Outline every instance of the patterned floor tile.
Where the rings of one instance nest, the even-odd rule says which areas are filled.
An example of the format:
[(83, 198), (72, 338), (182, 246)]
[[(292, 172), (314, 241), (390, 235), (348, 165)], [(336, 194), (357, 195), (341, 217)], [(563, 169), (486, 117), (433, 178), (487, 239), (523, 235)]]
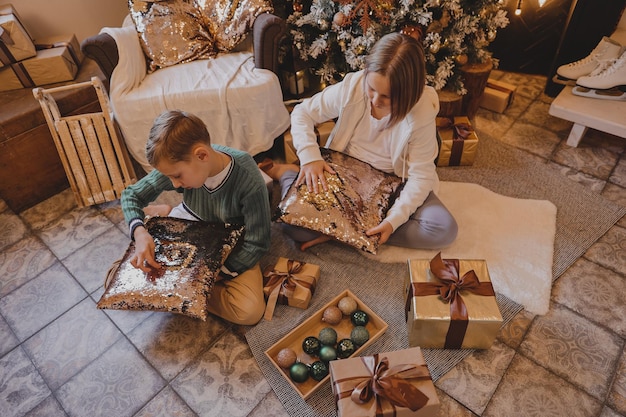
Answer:
[(24, 347), (51, 389), (55, 390), (109, 348), (122, 334), (101, 310), (97, 310), (92, 299), (87, 297), (80, 303), (30, 338), (24, 343)]
[(211, 317), (204, 321), (180, 315), (167, 313), (158, 313), (152, 315), (135, 328), (128, 336), (131, 341), (143, 355), (161, 374), (166, 380), (170, 381), (201, 353), (210, 347), (220, 335), (226, 331), (228, 325), (222, 319)]
[(613, 410), (607, 407), (604, 407), (599, 417), (623, 417), (623, 415), (621, 414), (619, 414)]
[(32, 410), (25, 415), (25, 417), (67, 417), (67, 415), (55, 397), (51, 395), (44, 400), (40, 403)]
[(126, 339), (122, 338), (101, 356), (62, 386), (56, 393), (58, 400), (70, 416), (107, 416), (126, 417), (134, 415), (139, 410), (165, 386), (165, 382)]
[(34, 229), (40, 229), (46, 225), (77, 207), (73, 192), (69, 188), (61, 192), (31, 208), (24, 211), (19, 215)]
[(580, 172), (570, 167), (561, 165), (551, 161), (547, 165), (554, 167), (565, 177), (574, 182), (582, 185), (589, 190), (600, 194), (606, 186), (606, 181), (595, 177), (591, 175)]
[(500, 79), (500, 80), (517, 86), (516, 95), (530, 98), (534, 100), (542, 94), (545, 88), (546, 80), (545, 76), (518, 73), (510, 72), (506, 72)]
[(475, 414), (457, 401), (453, 398), (449, 396), (443, 391), (436, 388), (436, 391), (440, 402), (440, 406), (438, 416), (441, 417), (476, 417), (476, 414)]
[(59, 259), (63, 259), (77, 250), (95, 238), (114, 226), (107, 218), (95, 209), (90, 207), (75, 209), (43, 227), (41, 229), (39, 233), (41, 238), (44, 242), (55, 254)]
[(582, 144), (577, 148), (573, 148), (562, 142), (557, 148), (556, 152), (553, 158), (554, 162), (561, 164), (603, 180), (607, 181), (618, 159), (618, 155), (604, 148), (598, 147), (593, 147)]
[(103, 203), (96, 206), (100, 211), (103, 214), (113, 223), (116, 224), (124, 221), (123, 213), (121, 207), (120, 200), (115, 200), (109, 202)]
[(602, 148), (617, 154), (622, 154), (626, 149), (626, 140), (623, 138), (593, 129), (588, 129), (583, 138), (582, 144)]
[(508, 322), (501, 328), (497, 338), (511, 348), (516, 349), (522, 341), (535, 315), (525, 310), (520, 311), (513, 319)]
[(129, 238), (125, 235), (116, 227), (111, 227), (101, 235), (73, 253), (63, 260), (63, 263), (70, 272), (85, 289), (87, 292), (91, 293), (103, 286), (109, 269), (114, 262), (123, 256), (130, 242)]
[(488, 132), (489, 135), (497, 138), (502, 137), (505, 133), (512, 125), (516, 119), (507, 116), (490, 112), (485, 112), (488, 114), (484, 114), (479, 111), (476, 116), (473, 122), (474, 129), (476, 130), (480, 141), (480, 135), (484, 132)]
[(514, 355), (515, 351), (497, 340), (490, 349), (480, 350), (475, 351), (437, 381), (436, 386), (477, 414), (481, 414), (489, 401)]
[(3, 233), (0, 234), (0, 250), (1, 250), (19, 241), (25, 237), (27, 233), (27, 228), (21, 218), (9, 211), (6, 211), (0, 214), (0, 223), (3, 228)]
[(178, 395), (167, 385), (163, 390), (158, 393), (147, 405), (134, 415), (134, 417), (195, 417), (197, 416)]
[(626, 280), (621, 276), (594, 263), (580, 258), (558, 279), (553, 287), (552, 296), (554, 301), (566, 306), (602, 326), (606, 326), (622, 337), (626, 337)]
[(20, 341), (23, 341), (44, 327), (87, 296), (85, 292), (58, 261), (43, 273), (9, 294), (0, 299), (0, 311), (11, 327)]
[(626, 228), (618, 226), (613, 226), (609, 231), (590, 247), (584, 255), (586, 258), (626, 276)]
[(32, 409), (52, 393), (51, 392), (22, 348), (18, 347), (0, 359), (0, 397), (0, 409), (3, 417), (14, 417), (21, 416)]
[(567, 136), (572, 127), (572, 123), (563, 119), (558, 118), (551, 116), (548, 112), (551, 104), (540, 101), (533, 101), (528, 107), (518, 120), (527, 123), (532, 124), (556, 133), (562, 136)]
[(548, 158), (552, 153), (561, 140), (558, 135), (536, 126), (526, 123), (516, 121), (508, 132), (508, 134), (500, 139), (504, 142), (544, 158)]
[[(121, 310), (103, 309), (102, 311), (110, 318), (123, 333), (127, 335), (137, 326), (154, 314), (160, 314), (150, 311), (139, 311)], [(97, 303), (104, 292), (104, 288), (101, 287), (91, 294), (91, 298)]]
[(37, 238), (33, 236), (29, 236), (0, 252), (0, 298), (21, 285), (30, 280), (52, 265), (56, 260), (54, 254)]
[(587, 417), (597, 415), (602, 405), (597, 400), (524, 357), (516, 354), (495, 393), (482, 416), (487, 417), (519, 416), (530, 417)]
[(247, 417), (264, 417), (268, 416), (279, 417), (289, 417), (289, 414), (274, 392), (271, 389), (268, 393), (252, 411)]
[(203, 353), (198, 361), (186, 368), (171, 384), (176, 391), (196, 413), (205, 417), (218, 416), (245, 416), (252, 411), (271, 389), (258, 366), (244, 338), (229, 331), (222, 336), (211, 348)]
[(612, 374), (621, 353), (622, 340), (615, 335), (594, 324), (586, 319), (553, 302), (547, 315), (537, 317), (533, 323), (519, 349), (521, 353), (565, 379), (580, 387), (588, 393), (599, 399), (605, 399)]
[(0, 317), (0, 335), (2, 335), (0, 338), (0, 357), (4, 356), (7, 353), (16, 347), (19, 343), (17, 338), (8, 324), (1, 315)]
[[(611, 201), (622, 206), (626, 207), (626, 187), (622, 187), (617, 185), (608, 182), (602, 191), (602, 196)], [(622, 227), (626, 227), (626, 224), (622, 224), (621, 223)]]
[(609, 179), (610, 182), (618, 185), (622, 187), (626, 187), (626, 158), (622, 157), (617, 164)]
[(608, 403), (612, 408), (625, 415), (626, 415), (626, 351), (624, 351), (620, 360), (616, 375), (609, 393)]

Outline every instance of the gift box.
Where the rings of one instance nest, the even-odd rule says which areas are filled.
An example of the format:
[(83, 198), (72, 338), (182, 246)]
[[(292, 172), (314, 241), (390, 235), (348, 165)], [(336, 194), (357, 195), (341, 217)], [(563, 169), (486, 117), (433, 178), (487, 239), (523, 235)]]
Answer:
[(467, 116), (457, 116), (455, 117), (436, 117), (437, 132), (441, 139), (441, 144), (437, 162), (437, 166), (451, 166), (472, 165), (478, 148), (478, 138)]
[(392, 416), (401, 417), (406, 416), (427, 417), (439, 415), (439, 400), (429, 371), (420, 348), (412, 348), (367, 356), (331, 361), (329, 365), (332, 391), (335, 398), (338, 417), (361, 416)]
[(264, 316), (266, 320), (271, 320), (276, 304), (282, 304), (303, 309), (308, 308), (311, 299), (315, 291), (316, 285), (320, 275), (320, 269), (318, 265), (298, 261), (280, 257), (274, 266), (265, 270), (263, 279), (264, 283), (263, 291), (267, 302), (266, 311)]
[[(331, 132), (335, 125), (335, 121), (328, 121), (315, 126), (315, 131), (317, 138), (318, 144), (321, 146), (325, 146)], [(287, 131), (284, 135), (284, 141), (285, 163), (298, 163), (298, 159), (295, 148), (293, 144), (293, 140), (290, 131)]]
[(79, 64), (76, 60), (76, 55), (72, 53), (70, 47), (66, 46), (60, 46), (47, 49), (38, 50), (35, 57), (21, 61), (0, 69), (0, 91), (27, 88), (60, 82), (73, 80), (78, 72)]
[(36, 56), (36, 48), (29, 34), (22, 23), (17, 12), (12, 5), (9, 4), (0, 6), (0, 68), (22, 60)]
[(513, 101), (516, 86), (505, 82), (489, 79), (479, 103), (481, 107), (495, 112), (502, 113), (510, 106)]
[(502, 318), (490, 279), (485, 260), (442, 259), (440, 252), (431, 260), (413, 259), (408, 261), (409, 273), (405, 282), (406, 312), (409, 345), (425, 348), (444, 348), (457, 349), (461, 348), (486, 349), (490, 348), (502, 324)]
[(69, 53), (75, 63), (79, 66), (85, 57), (80, 48), (80, 44), (74, 34), (65, 34), (63, 35), (59, 35), (42, 37), (35, 40), (35, 49), (40, 50), (65, 47), (69, 49)]

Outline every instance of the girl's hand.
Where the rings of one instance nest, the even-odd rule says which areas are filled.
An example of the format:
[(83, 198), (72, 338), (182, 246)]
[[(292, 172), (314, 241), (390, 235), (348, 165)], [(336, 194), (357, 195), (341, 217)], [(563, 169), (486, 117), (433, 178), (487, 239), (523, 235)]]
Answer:
[(327, 192), (328, 187), (324, 173), (325, 171), (335, 175), (335, 171), (323, 160), (316, 161), (313, 161), (300, 167), (301, 168), (296, 183), (296, 187), (305, 182), (310, 193), (312, 191), (315, 193), (320, 192), (319, 185), (321, 185), (323, 190)]
[(379, 225), (372, 228), (366, 231), (366, 236), (371, 236), (376, 234), (380, 234), (379, 244), (385, 244), (393, 232), (393, 228), (391, 224), (384, 219)]
[(155, 269), (161, 269), (162, 265), (157, 262), (154, 257), (155, 251), (155, 245), (154, 240), (147, 230), (143, 227), (137, 227), (134, 232), (135, 246), (135, 250), (129, 262), (136, 268), (138, 268), (147, 273)]

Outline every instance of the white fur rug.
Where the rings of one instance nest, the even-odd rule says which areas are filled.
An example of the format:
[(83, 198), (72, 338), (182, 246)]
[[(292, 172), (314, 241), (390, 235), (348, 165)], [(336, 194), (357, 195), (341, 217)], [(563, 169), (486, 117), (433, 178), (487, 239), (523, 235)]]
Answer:
[[(512, 198), (495, 193), (477, 184), (442, 181), (438, 195), (455, 217), (459, 226), (459, 232), (456, 241), (450, 246), (441, 250), (442, 258), (477, 259), (485, 259), (495, 291), (522, 305), (530, 312), (536, 314), (544, 314), (548, 311), (552, 280), (552, 273), (557, 210), (555, 205), (549, 201)], [(364, 254), (381, 262), (404, 262), (414, 258), (430, 259), (439, 251), (435, 250), (418, 250), (382, 245), (376, 255)]]

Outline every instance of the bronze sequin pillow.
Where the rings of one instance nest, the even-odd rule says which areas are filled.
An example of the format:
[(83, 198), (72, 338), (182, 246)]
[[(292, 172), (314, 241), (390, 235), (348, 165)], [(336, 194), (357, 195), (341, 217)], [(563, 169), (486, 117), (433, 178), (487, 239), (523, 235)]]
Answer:
[(130, 15), (135, 25), (144, 53), (147, 57), (149, 73), (159, 68), (161, 68), (195, 60), (217, 56), (217, 52), (213, 36), (197, 5), (195, 0), (140, 1), (136, 0), (128, 0)]
[(381, 171), (364, 162), (342, 153), (323, 148), (321, 150), (324, 160), (332, 167), (336, 174), (325, 173), (329, 191), (322, 191), (316, 194), (308, 191), (305, 184), (298, 186), (292, 185), (285, 196), (279, 204), (275, 220), (320, 232), (364, 251), (376, 254), (378, 247), (379, 236), (366, 236), (366, 231), (382, 222), (400, 190), (402, 182), (399, 177)]
[(206, 306), (221, 267), (243, 233), (243, 227), (166, 217), (153, 217), (146, 222), (146, 227), (155, 240), (156, 250), (156, 260), (163, 265), (163, 269), (147, 273), (130, 265), (130, 258), (134, 252), (134, 242), (131, 242), (122, 259), (112, 266), (105, 283), (105, 291), (97, 304), (99, 309), (140, 310), (147, 310), (178, 313), (205, 320), (207, 316)]
[(198, 2), (198, 6), (205, 18), (212, 34), (215, 38), (217, 50), (226, 52), (231, 50), (244, 39), (251, 29), (256, 18), (259, 14), (267, 12), (272, 13), (274, 8), (269, 0), (207, 0)]

